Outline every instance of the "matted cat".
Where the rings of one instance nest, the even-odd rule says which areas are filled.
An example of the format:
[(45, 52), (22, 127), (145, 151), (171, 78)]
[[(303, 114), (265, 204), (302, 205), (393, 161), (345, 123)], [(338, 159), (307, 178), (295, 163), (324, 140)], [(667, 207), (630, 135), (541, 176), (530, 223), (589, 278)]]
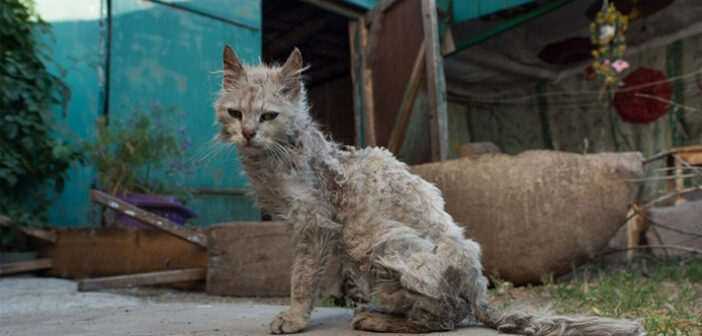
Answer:
[(488, 307), (486, 296), (487, 284), (482, 275), (479, 244), (464, 237), (462, 230), (445, 210), (441, 193), (435, 186), (408, 172), (407, 166), (383, 148), (354, 149), (340, 146), (327, 138), (311, 118), (301, 75), (303, 64), (301, 53), (296, 48), (283, 65), (243, 65), (230, 47), (226, 45), (223, 56), (223, 80), (219, 98), (215, 106), (217, 120), (221, 127), (218, 139), (235, 144), (243, 167), (250, 180), (255, 201), (276, 218), (291, 224), (294, 229), (295, 256), (292, 271), (290, 308), (276, 316), (270, 324), (270, 331), (275, 334), (301, 332), (307, 325), (321, 278), (331, 256), (339, 255), (345, 265), (367, 280), (379, 306), (357, 310), (352, 322), (354, 328), (368, 331), (414, 333), (451, 330), (468, 315), (488, 326), (504, 332), (528, 335), (642, 335), (641, 327), (632, 321), (590, 317), (578, 318), (495, 312)]

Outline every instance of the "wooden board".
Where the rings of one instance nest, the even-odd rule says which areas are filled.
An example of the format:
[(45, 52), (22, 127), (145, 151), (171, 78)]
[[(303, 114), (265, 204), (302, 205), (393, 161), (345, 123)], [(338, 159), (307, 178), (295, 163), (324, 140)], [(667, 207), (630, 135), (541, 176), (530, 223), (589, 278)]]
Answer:
[(40, 257), (53, 259), (53, 268), (47, 271), (46, 275), (70, 278), (98, 277), (188, 268), (206, 268), (207, 264), (206, 251), (198, 246), (155, 229), (97, 228), (56, 228), (57, 239), (55, 244), (42, 244), (37, 246)]
[(291, 233), (287, 225), (279, 222), (237, 222), (215, 225), (208, 230), (209, 245), (208, 252), (207, 293), (215, 295), (272, 297), (289, 295), (290, 289), (290, 278), (293, 254), (292, 250)]
[(97, 190), (91, 190), (89, 197), (91, 201), (102, 204), (113, 210), (134, 218), (143, 223), (172, 235), (190, 242), (204, 248), (208, 247), (207, 246), (206, 236), (200, 232), (174, 223), (166, 218), (161, 217), (123, 201), (113, 196)]
[[(27, 227), (21, 226), (16, 228), (26, 235), (48, 242), (53, 243), (56, 241), (56, 235), (51, 231), (37, 228), (33, 227)], [(11, 219), (5, 216), (0, 215), (0, 226), (10, 227)]]
[(106, 277), (88, 279), (84, 279), (78, 282), (78, 291), (84, 291), (118, 288), (124, 288), (181, 282), (202, 280), (205, 279), (206, 270), (202, 268), (194, 268), (192, 269), (186, 269), (145, 273), (126, 275)]
[[(281, 222), (233, 222), (215, 225), (208, 230), (208, 248), (207, 293), (214, 295), (246, 297), (277, 297), (290, 295), (290, 281), (293, 258), (292, 233), (289, 225)], [(337, 257), (333, 257), (328, 268), (323, 276), (319, 291), (339, 298), (344, 291), (342, 284), (344, 277), (340, 261)]]
[[(357, 115), (362, 116), (364, 146), (390, 146), (400, 159), (410, 164), (441, 160), (445, 159), (448, 140), (446, 128), (446, 97), (441, 56), (439, 52), (438, 33), (436, 29), (436, 3), (429, 0), (382, 0), (351, 28), (360, 27), (357, 31), (349, 31), (353, 35), (358, 35), (358, 42), (352, 45), (352, 52), (359, 54), (360, 64), (351, 63), (357, 75), (354, 80), (360, 87), (355, 86), (355, 94), (362, 103), (355, 105)], [(418, 64), (416, 56), (425, 42), (424, 62)], [(424, 65), (420, 75), (411, 75), (418, 65)]]
[(48, 269), (52, 267), (52, 259), (37, 259), (35, 260), (24, 261), (2, 264), (0, 264), (0, 275), (16, 274), (19, 273)]

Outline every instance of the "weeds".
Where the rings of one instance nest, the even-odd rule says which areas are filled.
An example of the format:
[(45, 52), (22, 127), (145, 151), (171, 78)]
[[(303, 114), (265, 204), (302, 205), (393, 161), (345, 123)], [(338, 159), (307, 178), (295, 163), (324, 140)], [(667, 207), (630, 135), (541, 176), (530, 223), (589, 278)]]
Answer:
[[(588, 270), (566, 282), (556, 282), (548, 277), (544, 277), (544, 285), (527, 289), (521, 287), (519, 293), (511, 293), (512, 300), (508, 305), (528, 304), (536, 299), (548, 303), (557, 314), (581, 314), (640, 320), (649, 335), (678, 336), (702, 335), (702, 259), (698, 258), (684, 263), (679, 259), (660, 259), (648, 258), (635, 260), (629, 267), (617, 269), (599, 266), (592, 270)], [(491, 291), (492, 297), (496, 296), (496, 290)]]

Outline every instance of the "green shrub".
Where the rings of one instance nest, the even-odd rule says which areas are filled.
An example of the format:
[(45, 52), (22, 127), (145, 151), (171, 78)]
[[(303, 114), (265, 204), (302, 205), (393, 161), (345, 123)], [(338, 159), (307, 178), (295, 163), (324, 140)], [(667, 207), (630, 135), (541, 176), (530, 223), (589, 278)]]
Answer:
[[(14, 225), (41, 225), (46, 222), (44, 214), (57, 194), (62, 192), (70, 165), (81, 159), (81, 152), (79, 148), (70, 144), (57, 128), (57, 115), (55, 107), (61, 105), (64, 117), (70, 91), (60, 77), (48, 71), (47, 64), (52, 63), (49, 49), (41, 40), (41, 35), (49, 33), (49, 25), (34, 13), (31, 2), (18, 0), (3, 0), (0, 4), (0, 193), (0, 213), (10, 216), (13, 220)], [(19, 250), (27, 248), (17, 232), (4, 232), (0, 238), (4, 250)]]

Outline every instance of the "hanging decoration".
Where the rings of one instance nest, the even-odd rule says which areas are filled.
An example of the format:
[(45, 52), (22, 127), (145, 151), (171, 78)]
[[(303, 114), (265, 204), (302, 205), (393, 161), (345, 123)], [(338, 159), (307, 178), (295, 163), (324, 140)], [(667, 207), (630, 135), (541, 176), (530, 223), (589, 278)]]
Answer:
[(637, 69), (623, 79), (623, 86), (616, 90), (613, 102), (615, 108), (622, 120), (632, 123), (645, 124), (653, 121), (668, 113), (668, 107), (672, 94), (672, 88), (666, 76), (663, 72), (647, 68), (637, 68)]
[(629, 67), (629, 63), (623, 59), (626, 48), (624, 33), (628, 26), (628, 20), (627, 16), (621, 14), (612, 3), (604, 0), (602, 9), (597, 15), (594, 21), (590, 24), (589, 28), (591, 32), (591, 41), (594, 46), (592, 53), (595, 60), (592, 64), (592, 68), (599, 78), (601, 78), (606, 86), (617, 86), (621, 85), (621, 79), (620, 74)]

